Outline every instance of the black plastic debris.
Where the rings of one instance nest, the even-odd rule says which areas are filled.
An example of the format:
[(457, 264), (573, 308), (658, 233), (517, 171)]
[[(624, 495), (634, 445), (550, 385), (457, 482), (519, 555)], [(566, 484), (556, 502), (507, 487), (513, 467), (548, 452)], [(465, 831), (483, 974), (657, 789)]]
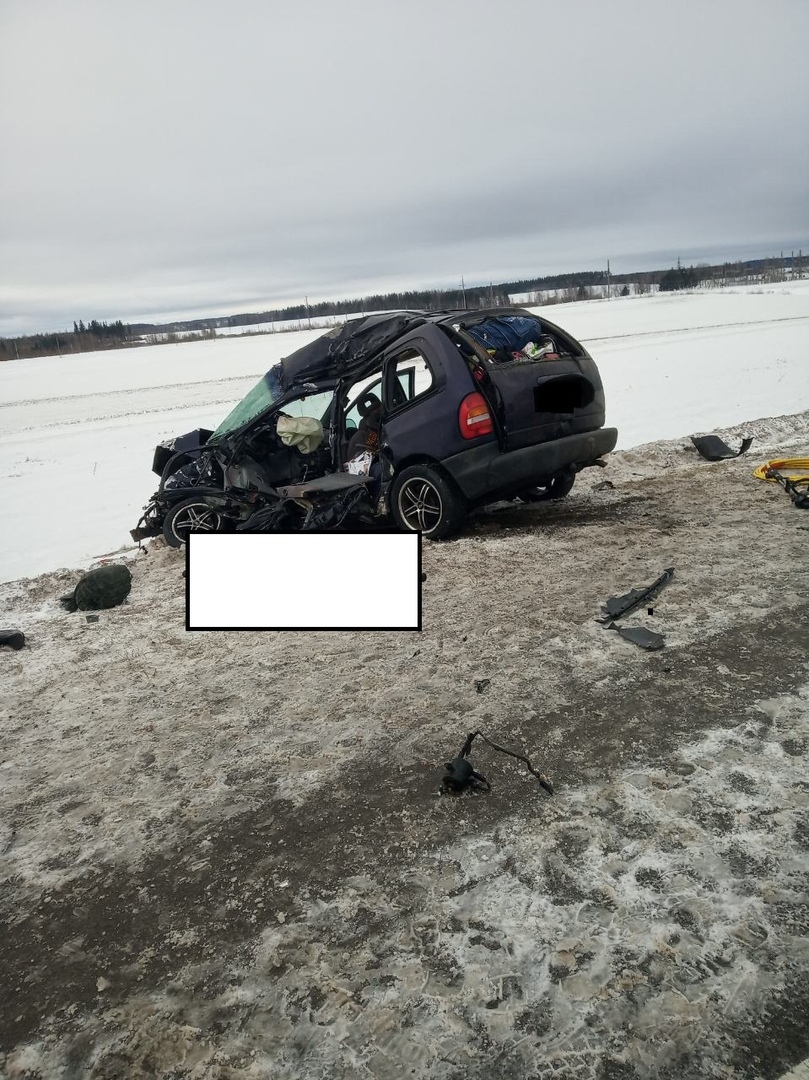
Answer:
[(651, 631), (644, 627), (621, 627), (612, 621), (607, 628), (618, 632), (621, 637), (645, 650), (656, 651), (664, 647), (664, 638), (661, 634)]
[(477, 693), (481, 694), (487, 689), (491, 682), (491, 679), (487, 678), (477, 679), (474, 683)]
[(110, 608), (118, 605), (125, 600), (131, 589), (132, 575), (128, 568), (121, 564), (108, 564), (89, 571), (81, 578), (72, 593), (60, 598), (61, 603), (70, 613), (77, 610), (92, 611)]
[(621, 617), (652, 598), (657, 591), (670, 581), (674, 573), (674, 568), (672, 567), (664, 570), (660, 576), (648, 587), (641, 589), (633, 589), (621, 596), (609, 598), (606, 603), (602, 605), (604, 616), (597, 620), (605, 626), (613, 620)]
[(459, 756), (444, 765), (446, 771), (442, 780), (441, 793), (461, 794), (464, 790), (471, 789), (489, 791), (490, 787), (489, 783), (483, 775), (475, 771), (471, 764), (463, 756)]
[(14, 650), (19, 650), (23, 648), (25, 644), (25, 636), (22, 631), (15, 629), (2, 629), (0, 632), (0, 646), (7, 646)]
[(501, 746), (492, 741), (479, 730), (468, 734), (465, 742), (458, 756), (444, 765), (445, 771), (438, 794), (460, 794), (468, 790), (490, 791), (492, 786), (482, 774), (477, 772), (468, 760), (473, 741), (478, 737), (495, 750), (522, 761), (539, 782), (540, 786), (549, 794), (553, 795), (553, 785), (547, 776), (535, 770), (527, 756)]
[(734, 458), (746, 454), (753, 442), (753, 437), (743, 437), (739, 451), (733, 451), (722, 439), (715, 435), (692, 436), (691, 440), (700, 455), (707, 460), (714, 462)]

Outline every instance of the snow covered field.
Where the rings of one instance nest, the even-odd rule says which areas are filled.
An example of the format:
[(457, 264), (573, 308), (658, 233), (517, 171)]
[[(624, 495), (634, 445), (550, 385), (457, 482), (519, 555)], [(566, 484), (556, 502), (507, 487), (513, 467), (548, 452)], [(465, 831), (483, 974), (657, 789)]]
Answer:
[[(318, 336), (322, 330), (161, 345), (137, 350), (11, 362), (0, 366), (1, 466), (0, 491), (7, 524), (0, 549), (0, 580), (12, 580), (62, 566), (77, 566), (130, 543), (128, 534), (157, 483), (149, 468), (155, 443), (199, 426), (215, 426), (252, 383), (281, 357)], [(794, 413), (809, 407), (809, 281), (778, 285), (590, 301), (535, 310), (583, 340), (599, 364), (607, 393), (607, 422), (619, 428), (619, 449), (655, 440), (675, 438), (755, 418)]]

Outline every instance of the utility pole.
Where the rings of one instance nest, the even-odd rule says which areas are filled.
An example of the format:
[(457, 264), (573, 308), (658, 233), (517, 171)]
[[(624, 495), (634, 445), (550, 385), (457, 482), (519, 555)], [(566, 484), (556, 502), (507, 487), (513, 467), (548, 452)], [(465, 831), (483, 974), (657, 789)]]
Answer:
[(463, 309), (466, 310), (466, 306), (465, 285), (463, 275), (461, 281), (462, 295), (462, 299)]
[(607, 262), (606, 277), (607, 299), (611, 299), (611, 294), (610, 271), (610, 262), (608, 258)]
[(308, 294), (305, 298), (305, 303), (307, 316), (308, 328), (311, 329), (311, 319), (309, 306), (308, 301)]

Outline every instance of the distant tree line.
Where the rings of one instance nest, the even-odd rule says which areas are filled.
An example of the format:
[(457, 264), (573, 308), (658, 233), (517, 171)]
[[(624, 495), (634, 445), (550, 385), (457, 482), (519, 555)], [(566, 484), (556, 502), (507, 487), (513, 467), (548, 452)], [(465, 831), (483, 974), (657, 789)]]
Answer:
[(698, 270), (693, 267), (685, 268), (678, 263), (678, 267), (669, 269), (660, 277), (659, 288), (661, 292), (673, 291), (682, 289), (693, 288), (699, 285), (701, 279)]
[(95, 319), (86, 324), (82, 321), (74, 321), (72, 332), (68, 331), (56, 333), (28, 335), (14, 338), (0, 338), (0, 361), (47, 355), (60, 355), (115, 348), (135, 343), (131, 328), (120, 320), (109, 323), (99, 321)]
[(510, 295), (549, 292), (556, 294), (545, 302), (554, 303), (591, 298), (594, 288), (606, 286), (610, 295), (628, 295), (631, 283), (638, 294), (656, 285), (663, 292), (689, 288), (778, 281), (805, 277), (809, 271), (803, 251), (776, 258), (683, 267), (680, 263), (668, 270), (621, 274), (594, 271), (560, 274), (479, 286), (393, 292), (352, 299), (299, 304), (257, 312), (159, 324), (89, 321), (74, 321), (72, 331), (0, 339), (0, 361), (44, 355), (66, 354), (189, 339), (191, 333), (198, 339), (215, 336), (217, 329), (247, 327), (262, 323), (297, 323), (302, 326), (313, 320), (395, 309), (444, 310), (510, 306)]

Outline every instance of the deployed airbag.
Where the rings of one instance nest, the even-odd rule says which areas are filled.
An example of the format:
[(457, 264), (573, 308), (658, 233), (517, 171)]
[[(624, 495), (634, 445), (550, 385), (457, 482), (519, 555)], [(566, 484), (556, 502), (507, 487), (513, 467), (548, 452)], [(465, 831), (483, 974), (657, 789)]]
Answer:
[(292, 417), (281, 414), (277, 422), (277, 434), (280, 441), (286, 446), (295, 447), (303, 454), (311, 454), (322, 444), (324, 436), (323, 427), (319, 420), (311, 417)]

